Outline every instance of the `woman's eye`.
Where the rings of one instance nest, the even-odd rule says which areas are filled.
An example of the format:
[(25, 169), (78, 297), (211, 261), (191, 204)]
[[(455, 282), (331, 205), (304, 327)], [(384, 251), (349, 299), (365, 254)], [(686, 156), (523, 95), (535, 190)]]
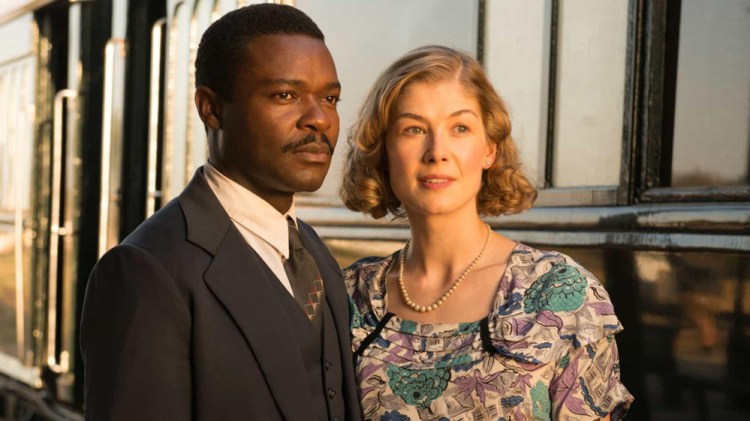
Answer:
[(456, 125), (454, 129), (456, 132), (457, 133), (461, 134), (468, 133), (469, 131), (469, 127), (465, 125), (459, 124), (460, 125)]
[(413, 126), (409, 126), (411, 127), (407, 127), (404, 131), (405, 134), (412, 135), (420, 135), (425, 133), (425, 132), (421, 127)]

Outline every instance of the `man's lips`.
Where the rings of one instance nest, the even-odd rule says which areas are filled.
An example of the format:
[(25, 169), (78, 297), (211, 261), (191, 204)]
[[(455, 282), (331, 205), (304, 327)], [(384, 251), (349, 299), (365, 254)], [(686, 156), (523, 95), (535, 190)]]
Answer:
[(291, 151), (294, 155), (299, 157), (308, 162), (322, 164), (327, 164), (330, 160), (332, 153), (331, 149), (328, 145), (321, 143), (309, 143), (295, 148)]
[[(333, 155), (333, 146), (326, 134), (322, 133), (318, 134), (318, 136), (311, 134), (302, 139), (283, 146), (282, 152), (290, 152), (295, 153), (301, 150), (302, 153), (317, 153), (319, 148), (323, 148), (329, 155)], [(302, 150), (308, 147), (312, 148), (309, 150)]]
[(310, 143), (297, 147), (292, 150), (293, 153), (301, 153), (322, 154), (331, 155), (331, 150), (328, 144), (321, 143)]

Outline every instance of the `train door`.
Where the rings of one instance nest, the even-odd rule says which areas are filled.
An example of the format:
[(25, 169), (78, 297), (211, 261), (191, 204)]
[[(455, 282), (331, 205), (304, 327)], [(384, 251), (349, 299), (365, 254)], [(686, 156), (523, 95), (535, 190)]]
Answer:
[(4, 2), (0, 7), (0, 37), (16, 41), (3, 46), (0, 59), (0, 376), (11, 379), (1, 384), (0, 396), (23, 396), (12, 405), (0, 403), (0, 408), (11, 418), (22, 411), (51, 414), (49, 406), (32, 391), (46, 389), (58, 401), (78, 406), (82, 401), (82, 367), (78, 343), (78, 323), (87, 277), (98, 257), (140, 222), (146, 215), (149, 133), (157, 134), (151, 138), (159, 141), (159, 108), (148, 97), (160, 94), (160, 66), (150, 72), (152, 36), (158, 59), (163, 51), (159, 27), (164, 24), (165, 2), (115, 1), (87, 2), (33, 1)]
[[(80, 38), (70, 36), (81, 8), (55, 2), (11, 2), (0, 14), (0, 29), (3, 39), (14, 39), (0, 54), (0, 167), (0, 250), (0, 366), (0, 371), (14, 382), (41, 389), (47, 379), (58, 378), (64, 383), (72, 378), (67, 375), (72, 367), (74, 323), (70, 288), (75, 284), (78, 213), (81, 159), (79, 96), (77, 91), (75, 62), (80, 51)], [(15, 403), (5, 405), (5, 413), (12, 417)]]
[[(86, 235), (79, 256), (81, 267), (75, 293), (77, 311), (73, 319), (78, 322), (89, 274), (97, 259), (118, 243), (159, 206), (158, 179), (158, 155), (161, 139), (161, 102), (165, 48), (164, 35), (166, 3), (143, 0), (114, 0), (100, 3), (100, 10), (92, 9), (84, 21), (91, 24), (102, 14), (108, 13), (109, 28), (102, 28), (98, 36), (92, 38), (93, 53), (101, 52), (82, 67), (90, 73), (91, 79), (87, 85), (97, 97), (97, 107), (86, 111), (93, 116), (100, 116), (99, 121), (90, 128), (89, 138), (85, 139), (89, 151), (87, 188), (88, 197), (82, 200), (82, 207), (91, 217), (85, 219), (81, 232)], [(78, 353), (76, 379), (83, 379), (82, 364)], [(83, 382), (77, 380), (75, 397), (81, 401)]]
[[(35, 186), (50, 176), (49, 158), (42, 153), (41, 143), (49, 149), (50, 142), (40, 142), (44, 136), (51, 137), (51, 122), (52, 102), (50, 97), (49, 107), (37, 106), (36, 98), (52, 92), (51, 86), (61, 82), (64, 77), (63, 64), (66, 33), (60, 31), (53, 37), (49, 32), (50, 26), (36, 20), (31, 12), (19, 12), (12, 15), (10, 10), (4, 10), (5, 14), (0, 24), (0, 37), (18, 41), (0, 50), (0, 264), (0, 372), (20, 382), (37, 387), (41, 385), (40, 367), (43, 350), (41, 339), (44, 328), (44, 312), (39, 312), (36, 297), (39, 291), (44, 289), (42, 272), (48, 257), (45, 251), (47, 239), (40, 231), (47, 232), (49, 225), (46, 220), (34, 217), (41, 210), (48, 209), (48, 203), (38, 204), (40, 197)], [(40, 122), (46, 130), (35, 130)], [(37, 86), (36, 80), (42, 80), (45, 86)], [(45, 189), (49, 190), (49, 182), (44, 182)], [(35, 54), (41, 49), (44, 54)]]

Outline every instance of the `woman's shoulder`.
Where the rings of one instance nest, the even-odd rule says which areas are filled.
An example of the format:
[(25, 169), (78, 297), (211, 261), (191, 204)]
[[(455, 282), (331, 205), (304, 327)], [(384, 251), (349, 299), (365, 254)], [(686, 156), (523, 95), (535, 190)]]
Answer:
[(353, 290), (363, 287), (368, 287), (376, 280), (382, 278), (394, 259), (392, 254), (387, 256), (368, 256), (356, 261), (343, 269), (343, 275), (348, 293), (351, 295)]
[(589, 271), (563, 252), (541, 250), (520, 244), (515, 248), (506, 271), (501, 280), (494, 309), (490, 318), (493, 326), (493, 340), (500, 349), (530, 362), (542, 362), (560, 354), (563, 348), (572, 346), (577, 348), (614, 334), (623, 329), (616, 316), (608, 294), (599, 280)]

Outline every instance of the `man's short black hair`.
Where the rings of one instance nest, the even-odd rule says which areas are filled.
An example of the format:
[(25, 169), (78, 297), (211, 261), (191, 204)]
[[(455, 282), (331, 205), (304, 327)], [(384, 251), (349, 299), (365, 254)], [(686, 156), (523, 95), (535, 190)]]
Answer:
[(291, 6), (266, 3), (247, 6), (228, 13), (208, 27), (201, 39), (196, 58), (196, 86), (207, 86), (225, 99), (231, 100), (233, 84), (240, 65), (243, 61), (247, 43), (261, 36), (277, 34), (304, 35), (324, 41), (324, 36), (316, 24), (303, 12)]

